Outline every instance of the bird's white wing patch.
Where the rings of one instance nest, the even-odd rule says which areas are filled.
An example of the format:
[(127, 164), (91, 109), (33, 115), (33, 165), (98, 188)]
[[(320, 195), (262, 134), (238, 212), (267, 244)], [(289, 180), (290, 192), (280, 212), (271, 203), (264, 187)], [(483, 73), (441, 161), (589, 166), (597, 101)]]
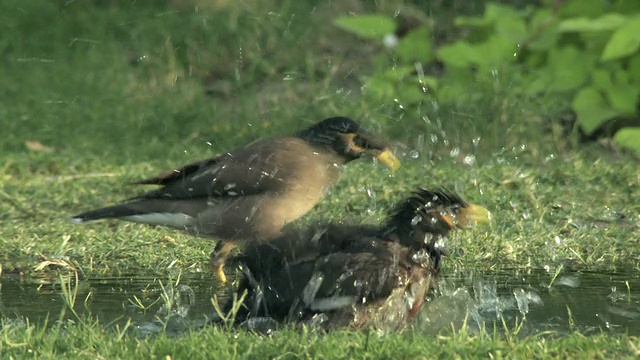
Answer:
[(334, 310), (355, 304), (357, 301), (357, 297), (351, 296), (335, 296), (335, 297), (315, 299), (310, 305), (309, 308), (314, 311), (329, 311)]
[(154, 225), (158, 225), (176, 228), (182, 228), (192, 224), (193, 220), (193, 217), (182, 213), (149, 213), (145, 214), (135, 215), (130, 216), (122, 217), (120, 219), (133, 222)]

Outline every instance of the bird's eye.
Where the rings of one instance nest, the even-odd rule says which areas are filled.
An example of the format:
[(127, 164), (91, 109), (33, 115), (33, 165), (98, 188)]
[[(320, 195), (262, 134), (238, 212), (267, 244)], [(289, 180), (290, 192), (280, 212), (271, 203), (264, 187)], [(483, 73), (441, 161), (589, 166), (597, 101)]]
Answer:
[(353, 138), (353, 142), (357, 147), (364, 148), (368, 148), (369, 146), (369, 145), (368, 141), (364, 138), (360, 136), (356, 136)]

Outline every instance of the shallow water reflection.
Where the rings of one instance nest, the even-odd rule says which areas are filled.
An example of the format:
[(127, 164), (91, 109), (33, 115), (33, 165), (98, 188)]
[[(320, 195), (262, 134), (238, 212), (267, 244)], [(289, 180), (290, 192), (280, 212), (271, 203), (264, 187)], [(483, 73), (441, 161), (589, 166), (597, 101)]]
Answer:
[[(471, 330), (487, 326), (493, 331), (494, 323), (501, 332), (505, 324), (512, 332), (517, 323), (522, 323), (519, 333), (524, 335), (546, 331), (553, 331), (561, 334), (576, 329), (586, 333), (597, 332), (625, 332), (640, 336), (640, 275), (635, 273), (562, 272), (556, 276), (554, 272), (539, 270), (526, 272), (506, 271), (488, 273), (469, 271), (447, 274), (441, 278), (438, 293), (427, 302), (414, 326), (416, 331), (431, 333), (453, 326), (458, 329), (466, 323)], [(124, 325), (128, 320), (141, 336), (162, 331), (177, 332), (201, 326), (215, 315), (211, 300), (217, 294), (222, 304), (225, 300), (225, 290), (220, 288), (211, 277), (186, 276), (179, 279), (159, 279), (151, 277), (104, 277), (81, 280), (76, 284), (72, 278), (63, 281), (77, 292), (74, 309), (79, 316), (90, 315), (107, 326)], [(32, 324), (57, 321), (61, 313), (67, 306), (60, 281), (28, 280), (4, 276), (0, 280), (0, 314), (3, 319), (28, 319)], [(64, 317), (74, 320), (74, 316), (68, 309)]]
[(518, 323), (522, 326), (518, 333), (525, 335), (545, 331), (553, 331), (560, 334), (575, 330), (585, 333), (601, 332), (625, 332), (636, 335), (640, 334), (640, 276), (635, 273), (610, 273), (588, 272), (558, 273), (542, 270), (521, 272), (509, 271), (485, 273), (466, 271), (445, 276), (441, 279), (438, 296), (434, 296), (422, 312), (416, 327), (423, 331), (435, 331), (453, 325), (459, 329), (464, 322), (471, 328), (489, 327), (492, 331), (495, 323), (501, 332), (505, 325), (512, 333)]
[(162, 331), (174, 332), (205, 325), (215, 312), (211, 300), (216, 295), (221, 296), (222, 291), (213, 279), (200, 276), (167, 279), (139, 276), (131, 277), (99, 277), (77, 281), (71, 278), (58, 279), (34, 279), (27, 281), (14, 277), (0, 277), (0, 313), (4, 319), (29, 319), (30, 323), (42, 324), (46, 322), (50, 325), (59, 319), (61, 312), (65, 311), (64, 318), (75, 320), (75, 315), (69, 310), (68, 301), (69, 297), (64, 294), (63, 286), (76, 292), (73, 310), (81, 317), (89, 316), (108, 326), (131, 324), (131, 328), (143, 336)]

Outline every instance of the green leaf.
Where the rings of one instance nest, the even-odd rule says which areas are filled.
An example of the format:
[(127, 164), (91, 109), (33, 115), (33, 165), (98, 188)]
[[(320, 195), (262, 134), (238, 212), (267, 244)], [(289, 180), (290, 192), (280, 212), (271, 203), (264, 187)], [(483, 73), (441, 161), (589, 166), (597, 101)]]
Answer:
[(618, 85), (607, 90), (606, 93), (607, 98), (612, 107), (617, 110), (624, 114), (634, 114), (638, 106), (639, 95), (639, 91), (636, 87), (629, 85), (624, 86), (622, 85)]
[(617, 69), (613, 68), (605, 69), (598, 69), (593, 72), (592, 81), (593, 85), (599, 90), (604, 93), (611, 107), (623, 114), (632, 115), (635, 113), (640, 99), (640, 89), (630, 83), (628, 74), (620, 67)]
[(584, 45), (584, 52), (596, 55), (602, 54), (604, 48), (608, 42), (611, 36), (611, 32), (584, 32), (579, 34), (580, 42)]
[(472, 65), (477, 65), (481, 67), (481, 72), (486, 73), (493, 68), (502, 67), (505, 63), (514, 60), (518, 45), (514, 42), (501, 36), (493, 35), (485, 41), (476, 45), (470, 44), (464, 41), (458, 41), (440, 48), (438, 52), (438, 58), (445, 63), (446, 66), (455, 67), (468, 67)]
[(347, 16), (338, 17), (335, 21), (335, 25), (342, 29), (362, 37), (370, 39), (380, 39), (386, 35), (394, 32), (396, 28), (396, 24), (393, 18), (382, 15), (373, 15)]
[(513, 17), (505, 17), (501, 19), (501, 21), (496, 22), (495, 31), (498, 36), (503, 37), (515, 43), (518, 43), (528, 36), (525, 21), (520, 17), (511, 16)]
[(561, 48), (553, 48), (549, 53), (549, 67), (553, 74), (553, 80), (550, 86), (550, 90), (559, 91), (566, 91), (576, 89), (586, 82), (592, 69), (594, 68), (595, 63), (593, 55), (584, 52), (573, 46), (568, 45)]
[(514, 61), (518, 50), (516, 42), (501, 36), (493, 35), (483, 43), (477, 45), (473, 50), (472, 57), (477, 65), (483, 67), (485, 71), (502, 66), (509, 61)]
[(638, 52), (640, 45), (640, 16), (636, 16), (629, 19), (627, 23), (616, 30), (611, 37), (604, 50), (602, 55), (601, 60), (606, 61), (618, 59)]
[(640, 154), (640, 128), (636, 127), (625, 127), (616, 132), (613, 138), (616, 143), (621, 147), (634, 150)]
[(448, 67), (467, 67), (476, 63), (474, 46), (462, 40), (440, 47), (437, 53), (438, 58)]
[(476, 99), (485, 95), (473, 91), (478, 89), (476, 81), (472, 71), (468, 69), (456, 69), (456, 71), (448, 71), (439, 80), (437, 92), (438, 100), (444, 103), (451, 104), (464, 104), (472, 99)]
[(412, 31), (402, 38), (395, 50), (395, 52), (403, 63), (412, 63), (416, 61), (425, 62), (425, 63), (431, 60), (433, 56), (431, 52), (432, 46), (430, 38), (430, 30), (426, 27), (421, 27)]
[(393, 98), (395, 87), (393, 82), (386, 78), (379, 76), (375, 76), (367, 79), (364, 84), (363, 87), (365, 93), (376, 99), (383, 100), (390, 100)]
[(605, 5), (605, 1), (601, 0), (567, 0), (562, 3), (558, 10), (558, 14), (562, 17), (576, 17), (580, 16), (591, 17), (595, 17), (606, 12)]
[(392, 82), (396, 82), (401, 81), (409, 75), (415, 72), (415, 68), (413, 64), (409, 65), (393, 67), (383, 72), (381, 77), (388, 80)]
[(420, 78), (418, 78), (418, 82), (420, 86), (423, 90), (423, 92), (435, 92), (438, 90), (439, 80), (438, 78), (430, 76), (424, 76)]
[(530, 81), (525, 82), (525, 94), (530, 95), (534, 95), (538, 94), (543, 93), (549, 89), (550, 85), (553, 81), (553, 74), (549, 71), (545, 71), (543, 68), (541, 71), (537, 71), (530, 75)]
[(608, 105), (605, 99), (599, 91), (592, 87), (585, 87), (579, 91), (572, 101), (572, 109), (576, 112), (579, 125), (587, 135), (591, 134), (607, 121), (621, 114), (620, 113)]
[(459, 16), (454, 21), (454, 25), (457, 27), (484, 27), (492, 25), (493, 21), (492, 19), (488, 19), (484, 17), (473, 17)]
[(484, 17), (487, 19), (493, 20), (496, 24), (506, 19), (511, 18), (522, 18), (526, 15), (526, 11), (519, 10), (512, 6), (495, 3), (489, 3), (486, 5)]
[(640, 88), (631, 82), (629, 74), (620, 68), (613, 72), (613, 86), (609, 89), (608, 89), (606, 94), (609, 101), (614, 108), (629, 115), (632, 115), (636, 113), (640, 102)]
[(541, 9), (536, 11), (529, 25), (529, 29), (527, 31), (531, 34), (535, 34), (535, 37), (531, 38), (528, 48), (533, 50), (546, 51), (550, 49), (557, 41), (559, 37), (559, 23), (550, 9)]
[(617, 14), (607, 14), (595, 19), (584, 17), (573, 18), (561, 21), (559, 25), (559, 32), (594, 32), (609, 31), (617, 29), (627, 22), (627, 18), (625, 16)]
[(406, 106), (418, 103), (427, 99), (429, 94), (421, 91), (419, 86), (414, 83), (404, 83), (397, 87), (394, 99), (397, 99), (398, 104), (402, 106)]
[(628, 63), (627, 72), (630, 78), (630, 81), (634, 82), (639, 85), (640, 85), (640, 53), (636, 53), (631, 59), (630, 58)]
[(486, 27), (495, 24), (500, 24), (500, 22), (510, 19), (522, 19), (526, 16), (526, 11), (517, 10), (517, 9), (511, 6), (494, 3), (488, 3), (485, 8), (485, 11), (482, 17), (473, 17), (461, 16), (456, 18), (454, 22), (454, 26), (461, 27), (465, 26), (470, 27)]
[(415, 67), (409, 66), (396, 67), (383, 73), (383, 74), (368, 78), (363, 86), (366, 94), (379, 101), (387, 102), (396, 101), (401, 105), (406, 106), (411, 105), (424, 100), (431, 96), (433, 96), (437, 87), (437, 79), (429, 77), (424, 77), (420, 80), (415, 74)]
[(595, 69), (592, 76), (592, 81), (593, 85), (600, 89), (605, 90), (613, 87), (613, 83), (611, 79), (611, 75), (610, 71), (603, 69)]
[(634, 0), (624, 0), (618, 1), (613, 2), (612, 7), (609, 11), (613, 12), (625, 14), (640, 13), (640, 1)]

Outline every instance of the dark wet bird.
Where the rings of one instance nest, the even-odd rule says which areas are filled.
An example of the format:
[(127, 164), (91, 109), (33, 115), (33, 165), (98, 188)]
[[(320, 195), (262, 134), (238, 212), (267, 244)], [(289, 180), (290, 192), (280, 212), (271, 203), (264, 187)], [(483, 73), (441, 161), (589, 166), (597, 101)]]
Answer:
[(335, 117), (326, 119), (291, 136), (274, 137), (258, 141), (207, 160), (199, 161), (171, 170), (156, 177), (136, 182), (136, 184), (159, 185), (158, 189), (147, 192), (124, 203), (87, 212), (74, 216), (74, 222), (79, 223), (102, 219), (113, 218), (139, 223), (165, 226), (186, 231), (195, 235), (214, 238), (219, 241), (211, 256), (211, 263), (220, 280), (226, 282), (223, 268), (227, 257), (235, 245), (251, 240), (265, 241), (278, 236), (283, 226), (303, 216), (317, 204), (337, 180), (342, 166), (354, 160), (365, 157), (376, 158), (391, 169), (398, 167), (399, 162), (387, 146), (375, 138), (353, 120), (343, 117)]
[[(467, 203), (460, 197), (450, 192), (419, 189), (395, 207), (383, 226), (322, 225), (298, 231), (290, 231), (267, 243), (251, 245), (234, 260), (239, 263), (243, 273), (237, 292), (237, 299), (245, 292), (246, 297), (236, 316), (238, 322), (256, 319), (271, 319), (281, 323), (321, 323), (324, 329), (373, 327), (384, 329), (399, 329), (407, 325), (417, 314), (438, 272), (442, 250), (437, 241), (447, 235), (451, 230), (489, 221), (490, 213), (483, 207)], [(234, 305), (230, 300), (225, 307), (228, 312)]]

